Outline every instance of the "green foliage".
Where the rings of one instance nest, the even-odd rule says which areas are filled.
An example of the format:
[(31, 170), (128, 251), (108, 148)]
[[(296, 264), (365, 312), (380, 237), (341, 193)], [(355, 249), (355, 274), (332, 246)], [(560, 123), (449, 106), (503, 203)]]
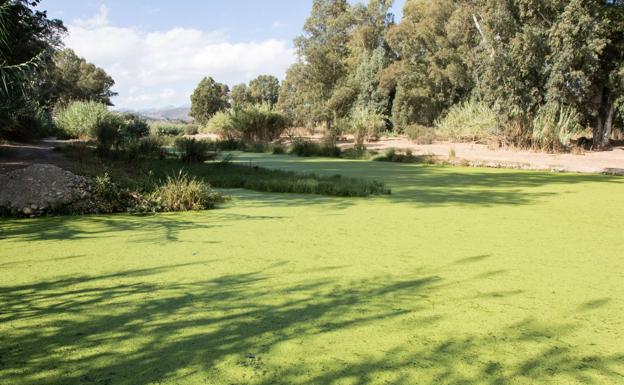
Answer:
[(295, 140), (290, 147), (289, 153), (301, 157), (310, 157), (314, 156), (323, 157), (340, 157), (342, 153), (341, 149), (334, 145), (327, 143), (319, 143), (311, 141), (303, 140)]
[(580, 115), (573, 107), (565, 106), (559, 106), (555, 104), (547, 104), (537, 112), (533, 124), (533, 130), (532, 137), (534, 147), (550, 151), (562, 151), (568, 147), (573, 136), (581, 130), (580, 119)]
[(36, 10), (39, 1), (13, 0), (0, 3), (0, 137), (23, 140), (46, 134), (48, 127), (49, 120), (46, 115), (50, 112), (41, 101), (40, 92), (40, 86), (44, 80), (44, 69), (50, 61), (50, 55), (53, 50), (61, 46), (61, 35), (66, 31), (61, 21), (48, 19), (46, 13)]
[(118, 149), (125, 143), (123, 133), (125, 125), (125, 122), (123, 117), (117, 114), (107, 113), (96, 123), (93, 136), (98, 142), (98, 150), (102, 156), (107, 155), (113, 145)]
[(120, 133), (124, 141), (129, 141), (138, 139), (149, 135), (150, 131), (150, 127), (146, 120), (135, 114), (126, 113), (120, 115), (123, 120), (122, 128)]
[(373, 160), (376, 161), (385, 162), (408, 163), (417, 163), (426, 159), (424, 157), (414, 156), (410, 148), (402, 152), (397, 151), (394, 147), (389, 149), (387, 149), (383, 155), (374, 157)]
[(433, 143), (436, 138), (436, 133), (435, 128), (421, 125), (417, 124), (410, 124), (405, 129), (405, 133), (408, 138), (412, 141), (418, 144), (429, 144)]
[(52, 56), (52, 60), (45, 70), (44, 82), (41, 87), (41, 99), (45, 106), (52, 107), (65, 106), (74, 101), (92, 101), (112, 106), (111, 98), (118, 94), (112, 91), (115, 81), (103, 69), (99, 68), (76, 55), (73, 50), (66, 48), (56, 51)]
[(98, 128), (105, 120), (109, 118), (111, 114), (105, 105), (97, 102), (73, 102), (59, 112), (56, 118), (56, 123), (61, 132), (65, 137), (72, 138), (79, 138), (96, 137)]
[(174, 177), (168, 176), (162, 184), (156, 187), (149, 197), (151, 204), (149, 207), (156, 211), (172, 212), (179, 211), (191, 211), (213, 209), (217, 204), (226, 202), (229, 199), (222, 194), (212, 189), (210, 185), (204, 181), (181, 172)]
[(232, 138), (237, 135), (233, 129), (231, 113), (228, 111), (219, 111), (213, 115), (204, 127), (202, 131), (205, 132), (216, 134), (223, 138)]
[(367, 108), (357, 108), (352, 114), (350, 122), (350, 131), (355, 135), (355, 147), (359, 149), (364, 148), (364, 141), (368, 138), (377, 138), (386, 127), (386, 122), (384, 116)]
[(268, 104), (271, 108), (277, 103), (279, 95), (279, 88), (280, 90), (279, 80), (275, 77), (271, 75), (261, 75), (250, 81), (248, 89), (249, 97), (250, 102), (254, 104)]
[(201, 171), (206, 173), (208, 179), (213, 186), (225, 188), (244, 188), (252, 190), (266, 192), (312, 194), (349, 197), (363, 197), (371, 195), (390, 194), (390, 190), (381, 182), (352, 178), (346, 178), (338, 175), (332, 176), (321, 176), (313, 174), (304, 174), (233, 164), (209, 164), (207, 169)]
[(275, 155), (281, 155), (286, 154), (287, 150), (284, 145), (279, 144), (275, 144), (271, 146), (271, 153)]
[(248, 87), (245, 83), (241, 83), (233, 86), (230, 94), (231, 102), (231, 106), (234, 108), (242, 108), (252, 103), (252, 102)]
[(207, 141), (185, 138), (178, 138), (175, 143), (176, 149), (182, 161), (188, 163), (200, 163), (205, 161), (210, 158), (208, 151), (210, 150), (210, 143)]
[(449, 139), (459, 141), (476, 141), (487, 140), (498, 135), (498, 122), (497, 115), (494, 110), (482, 102), (472, 100), (452, 106), (444, 117), (436, 122), (436, 127), (440, 136)]
[(238, 138), (248, 143), (261, 142), (268, 142), (279, 138), (289, 124), (288, 119), (281, 113), (272, 109), (267, 103), (263, 105), (252, 105), (242, 109), (237, 109), (232, 111), (230, 116), (231, 120), (231, 133), (227, 133), (223, 136), (230, 138)]
[(202, 80), (194, 91), (191, 97), (191, 108), (190, 115), (201, 125), (206, 124), (213, 115), (230, 107), (229, 98), (229, 89), (227, 85), (218, 83), (211, 77), (207, 77)]
[(174, 137), (184, 135), (192, 135), (199, 131), (199, 127), (194, 124), (183, 123), (169, 122), (157, 121), (159, 122), (153, 122), (149, 124), (151, 134), (163, 137)]

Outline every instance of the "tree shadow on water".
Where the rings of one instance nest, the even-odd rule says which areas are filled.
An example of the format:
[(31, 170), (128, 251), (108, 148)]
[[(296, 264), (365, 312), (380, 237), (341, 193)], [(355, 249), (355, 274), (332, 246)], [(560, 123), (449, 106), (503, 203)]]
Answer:
[[(226, 275), (200, 281), (159, 283), (159, 275), (191, 264), (125, 271), (99, 276), (73, 276), (38, 283), (0, 287), (0, 375), (3, 384), (123, 384), (144, 385), (164, 382), (185, 383), (185, 377), (204, 376), (207, 383), (302, 384), (327, 385), (348, 382), (354, 384), (505, 384), (519, 378), (528, 383), (548, 384), (556, 375), (591, 385), (596, 377), (614, 381), (622, 377), (618, 370), (624, 362), (624, 357), (588, 355), (558, 340), (575, 330), (573, 325), (544, 324), (531, 319), (513, 325), (493, 335), (468, 335), (464, 334), (432, 336), (429, 341), (413, 341), (408, 334), (399, 346), (379, 356), (373, 346), (348, 360), (340, 361), (328, 357), (321, 367), (310, 364), (307, 360), (323, 353), (311, 350), (292, 365), (283, 366), (270, 360), (273, 349), (283, 343), (349, 332), (354, 329), (414, 316), (421, 320), (412, 324), (417, 335), (419, 326), (435, 326), (445, 318), (432, 312), (425, 298), (438, 296), (445, 287), (459, 283), (446, 281), (438, 272), (421, 270), (417, 273), (394, 278), (384, 277), (340, 283), (329, 278), (312, 279), (296, 282), (276, 280), (274, 272), (268, 270)], [(520, 354), (499, 360), (480, 358), (486, 352), (498, 352), (517, 348)], [(231, 368), (237, 369), (248, 377), (225, 380), (219, 372)]]

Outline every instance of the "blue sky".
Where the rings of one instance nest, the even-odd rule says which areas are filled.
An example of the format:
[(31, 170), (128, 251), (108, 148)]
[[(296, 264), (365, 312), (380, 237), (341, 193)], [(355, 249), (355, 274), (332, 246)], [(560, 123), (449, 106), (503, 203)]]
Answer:
[[(117, 107), (139, 109), (154, 107), (187, 105), (190, 93), (199, 80), (206, 75), (231, 85), (247, 81), (260, 74), (268, 73), (283, 78), (286, 69), (295, 59), (292, 40), (301, 33), (302, 27), (311, 9), (312, 0), (209, 0), (205, 1), (189, 0), (165, 1), (113, 0), (91, 1), (61, 0), (43, 0), (40, 7), (48, 11), (50, 17), (61, 18), (70, 29), (65, 41), (66, 45), (88, 60), (108, 71), (117, 81), (115, 89), (121, 95), (113, 100)], [(399, 19), (404, 0), (395, 0), (393, 11)]]

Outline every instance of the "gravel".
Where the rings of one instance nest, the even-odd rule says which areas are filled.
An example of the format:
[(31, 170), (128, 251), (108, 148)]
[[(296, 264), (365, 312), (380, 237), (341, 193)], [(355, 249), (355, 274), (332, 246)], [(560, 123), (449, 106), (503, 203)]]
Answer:
[(0, 210), (14, 216), (31, 217), (40, 216), (55, 212), (65, 207), (89, 200), (92, 188), (92, 181), (88, 178), (76, 175), (59, 167), (48, 164), (34, 164), (25, 168), (11, 171), (0, 175)]

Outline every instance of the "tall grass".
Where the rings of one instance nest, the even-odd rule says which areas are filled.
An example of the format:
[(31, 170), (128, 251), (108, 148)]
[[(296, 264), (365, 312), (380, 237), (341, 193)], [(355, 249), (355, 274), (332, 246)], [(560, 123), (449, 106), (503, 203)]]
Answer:
[(207, 183), (194, 177), (189, 176), (183, 172), (179, 172), (175, 177), (168, 176), (165, 181), (154, 190), (151, 194), (151, 200), (158, 209), (157, 211), (177, 211), (200, 210), (212, 209), (219, 203), (227, 201), (227, 197), (216, 191)]
[(56, 119), (56, 124), (63, 135), (69, 138), (77, 138), (96, 137), (100, 126), (108, 119), (110, 119), (111, 114), (105, 104), (89, 101), (87, 102), (75, 102), (70, 104), (65, 108), (58, 112)]
[(532, 125), (532, 136), (533, 146), (536, 148), (549, 151), (562, 151), (569, 145), (573, 135), (581, 130), (580, 117), (578, 113), (574, 108), (567, 106), (559, 106), (555, 104), (547, 104), (540, 109), (533, 120)]
[(484, 103), (476, 101), (468, 101), (463, 103), (455, 105), (449, 109), (446, 115), (441, 119), (436, 122), (436, 126), (438, 135), (444, 138), (455, 141), (475, 141), (486, 140), (497, 135), (497, 116), (495, 111)]

